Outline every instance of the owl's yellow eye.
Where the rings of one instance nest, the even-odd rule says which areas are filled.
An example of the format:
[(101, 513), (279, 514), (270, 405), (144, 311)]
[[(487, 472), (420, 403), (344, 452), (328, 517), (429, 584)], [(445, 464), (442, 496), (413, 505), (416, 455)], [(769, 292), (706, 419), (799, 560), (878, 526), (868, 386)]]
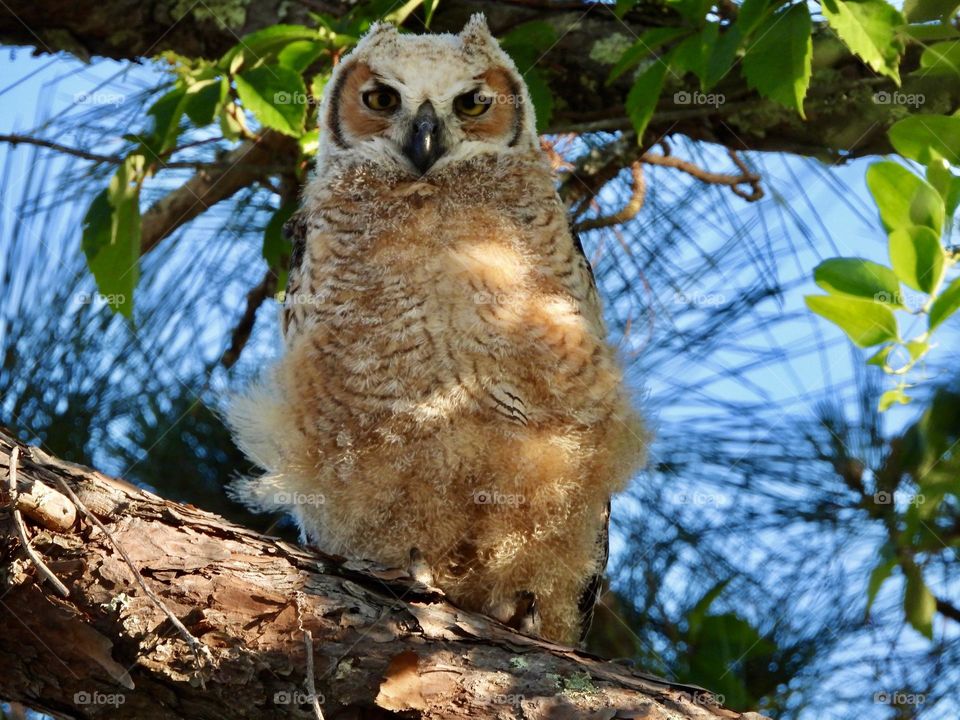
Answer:
[(478, 91), (466, 93), (455, 98), (454, 103), (454, 107), (457, 113), (463, 116), (470, 117), (478, 117), (486, 112), (492, 104), (492, 98), (485, 96)]
[(389, 88), (384, 87), (380, 87), (363, 93), (362, 98), (365, 105), (372, 110), (384, 112), (395, 109), (400, 103), (400, 98), (397, 92)]

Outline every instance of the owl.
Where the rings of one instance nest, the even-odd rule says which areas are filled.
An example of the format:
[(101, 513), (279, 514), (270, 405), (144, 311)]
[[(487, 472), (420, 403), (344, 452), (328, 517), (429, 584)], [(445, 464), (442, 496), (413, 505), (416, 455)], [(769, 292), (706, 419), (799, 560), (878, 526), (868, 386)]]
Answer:
[(284, 348), (281, 359), (231, 404), (227, 418), (241, 447), (265, 473), (235, 482), (231, 494), (256, 510), (289, 512), (307, 541), (330, 553), (416, 569), (454, 603), (554, 641), (573, 645), (581, 639), (606, 563), (609, 501), (640, 465), (647, 440), (606, 333), (590, 266), (570, 229), (548, 160), (540, 147), (530, 97), (521, 74), (477, 14), (459, 34), (405, 35), (389, 24), (375, 24), (334, 70), (320, 110), (321, 145), (315, 172), (302, 192), (302, 205), (290, 223), (293, 257), (281, 318)]

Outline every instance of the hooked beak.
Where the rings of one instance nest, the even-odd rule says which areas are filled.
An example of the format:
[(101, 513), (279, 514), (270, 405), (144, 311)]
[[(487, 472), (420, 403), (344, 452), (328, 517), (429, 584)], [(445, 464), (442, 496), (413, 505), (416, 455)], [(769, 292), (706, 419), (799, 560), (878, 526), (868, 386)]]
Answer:
[(413, 121), (409, 138), (403, 149), (405, 154), (422, 175), (443, 155), (444, 151), (441, 139), (441, 130), (438, 118), (431, 103), (427, 100), (419, 107)]

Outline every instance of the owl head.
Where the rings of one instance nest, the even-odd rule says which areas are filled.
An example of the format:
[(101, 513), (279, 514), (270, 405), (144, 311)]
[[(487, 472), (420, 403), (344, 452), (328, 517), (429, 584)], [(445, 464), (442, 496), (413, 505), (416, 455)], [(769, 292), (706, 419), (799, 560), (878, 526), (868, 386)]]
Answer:
[(492, 35), (482, 14), (475, 14), (459, 34), (402, 35), (392, 24), (376, 23), (335, 69), (329, 82), (321, 111), (321, 164), (375, 163), (388, 170), (415, 177), (426, 176), (479, 155), (527, 152), (538, 146), (534, 112), (523, 77)]

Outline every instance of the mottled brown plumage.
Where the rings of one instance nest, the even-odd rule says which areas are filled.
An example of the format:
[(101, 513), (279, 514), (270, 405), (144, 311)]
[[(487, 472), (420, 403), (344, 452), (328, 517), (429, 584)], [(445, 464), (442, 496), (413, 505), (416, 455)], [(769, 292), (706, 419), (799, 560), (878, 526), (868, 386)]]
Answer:
[[(511, 621), (522, 597), (534, 597), (543, 636), (569, 643), (577, 642), (593, 576), (603, 572), (608, 498), (622, 488), (641, 460), (644, 438), (606, 334), (589, 266), (570, 234), (548, 163), (539, 148), (526, 90), (516, 69), (490, 36), (482, 19), (474, 19), (460, 36), (402, 36), (379, 25), (337, 69), (323, 110), (325, 147), (294, 224), (300, 238), (282, 317), (287, 350), (277, 365), (231, 408), (231, 419), (241, 445), (268, 473), (235, 486), (236, 495), (255, 507), (288, 510), (308, 538), (331, 552), (403, 566), (413, 547), (421, 550), (437, 585), (460, 605)], [(437, 140), (444, 150), (423, 175), (413, 166), (412, 129), (428, 101), (437, 119)], [(492, 95), (512, 87), (514, 99), (495, 103), (478, 118), (457, 115), (455, 96), (477, 89)], [(388, 113), (363, 106), (370, 87), (396, 89), (401, 103)]]

